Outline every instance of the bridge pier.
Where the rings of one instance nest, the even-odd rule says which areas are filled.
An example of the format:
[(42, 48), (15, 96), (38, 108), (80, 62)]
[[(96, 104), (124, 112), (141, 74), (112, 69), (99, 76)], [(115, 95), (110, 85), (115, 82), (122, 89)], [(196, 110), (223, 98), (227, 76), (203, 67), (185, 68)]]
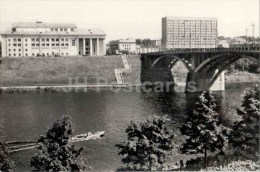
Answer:
[(185, 92), (198, 92), (208, 90), (217, 91), (221, 91), (225, 90), (225, 85), (224, 72), (222, 72), (218, 78), (214, 81), (212, 81), (212, 79), (216, 73), (218, 71), (211, 71), (195, 73), (195, 71), (193, 70), (188, 72), (187, 77), (186, 83)]
[(149, 58), (145, 56), (141, 56), (141, 82), (143, 86), (155, 86), (153, 87), (159, 86), (164, 88), (171, 89), (173, 86), (174, 88), (174, 81), (171, 70), (169, 67), (169, 62), (164, 61), (158, 65), (153, 67), (151, 65), (153, 62), (153, 58), (149, 57)]

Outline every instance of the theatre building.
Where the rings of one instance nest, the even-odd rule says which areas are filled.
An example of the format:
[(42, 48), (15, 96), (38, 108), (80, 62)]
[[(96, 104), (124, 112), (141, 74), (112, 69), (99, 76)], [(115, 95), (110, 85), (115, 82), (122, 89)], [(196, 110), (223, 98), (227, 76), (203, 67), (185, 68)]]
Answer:
[(5, 32), (1, 32), (2, 42), (2, 57), (13, 57), (36, 56), (100, 56), (105, 54), (105, 45), (104, 41), (106, 34), (100, 29), (78, 29), (75, 24), (63, 23), (54, 23), (32, 22), (22, 22), (18, 23), (14, 23), (11, 29)]

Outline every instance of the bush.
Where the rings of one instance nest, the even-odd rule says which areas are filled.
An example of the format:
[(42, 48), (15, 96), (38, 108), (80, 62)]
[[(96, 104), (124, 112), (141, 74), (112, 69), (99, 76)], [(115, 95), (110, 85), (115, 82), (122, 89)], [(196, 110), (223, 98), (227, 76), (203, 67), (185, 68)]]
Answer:
[(256, 162), (249, 160), (245, 161), (236, 161), (232, 162), (227, 165), (223, 167), (211, 167), (206, 170), (208, 171), (259, 171), (259, 163), (257, 164)]

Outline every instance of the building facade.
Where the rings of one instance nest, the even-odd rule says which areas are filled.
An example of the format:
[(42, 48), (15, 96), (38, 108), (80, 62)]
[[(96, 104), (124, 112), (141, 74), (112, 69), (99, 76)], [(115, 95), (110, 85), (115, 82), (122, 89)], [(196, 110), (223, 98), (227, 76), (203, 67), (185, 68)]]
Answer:
[(127, 52), (134, 54), (136, 53), (136, 41), (137, 40), (128, 38), (126, 39), (114, 40), (109, 42), (109, 46), (112, 52), (112, 54), (118, 54), (122, 53)]
[(158, 47), (145, 47), (137, 46), (136, 49), (136, 53), (139, 54), (146, 53), (155, 52), (159, 52), (160, 50), (160, 48)]
[(75, 24), (54, 23), (32, 22), (22, 22), (13, 24), (11, 30), (1, 33), (2, 41), (2, 57), (12, 57), (35, 56), (80, 56), (78, 55), (87, 56), (97, 56), (105, 54), (105, 46), (104, 42), (106, 34), (100, 29), (78, 29)]
[(185, 48), (213, 48), (217, 47), (218, 34), (218, 30), (217, 19), (215, 18), (202, 18), (180, 17), (165, 17), (163, 18), (162, 19), (162, 46), (164, 49)]

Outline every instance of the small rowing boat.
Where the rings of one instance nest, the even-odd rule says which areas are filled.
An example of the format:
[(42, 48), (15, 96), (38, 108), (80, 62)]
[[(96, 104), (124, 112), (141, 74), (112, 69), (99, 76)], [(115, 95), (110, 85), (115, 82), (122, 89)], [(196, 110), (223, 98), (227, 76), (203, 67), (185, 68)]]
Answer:
[[(38, 142), (36, 141), (8, 141), (10, 142), (6, 142), (7, 148), (10, 149), (10, 153), (13, 153), (21, 151), (35, 148), (39, 146)], [(82, 141), (92, 140), (98, 139), (104, 136), (105, 131), (99, 131), (92, 133), (90, 132), (83, 134), (76, 135), (69, 139), (69, 143), (81, 142)]]
[(101, 137), (103, 137), (105, 132), (103, 131), (98, 131), (94, 133), (89, 132), (84, 134), (82, 134), (76, 135), (72, 137), (69, 141), (70, 142), (77, 142), (84, 141), (92, 139), (97, 139)]

